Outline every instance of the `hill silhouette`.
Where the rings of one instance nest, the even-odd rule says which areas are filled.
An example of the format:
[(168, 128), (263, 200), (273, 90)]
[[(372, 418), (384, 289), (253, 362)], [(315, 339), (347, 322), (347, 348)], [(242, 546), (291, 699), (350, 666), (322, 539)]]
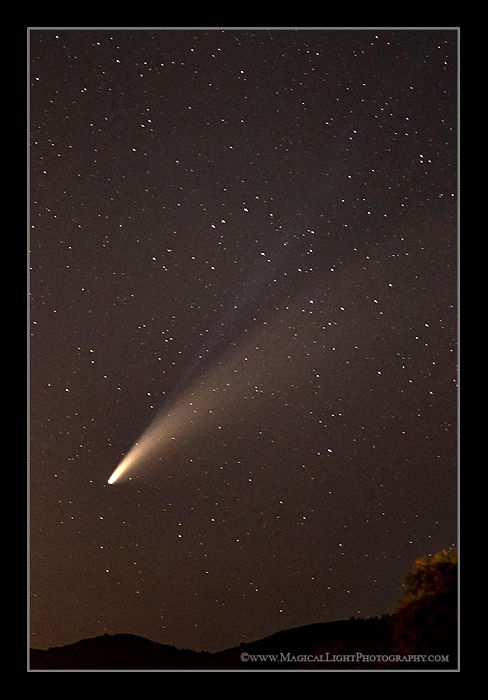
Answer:
[(413, 571), (405, 575), (404, 596), (392, 614), (374, 618), (345, 620), (313, 624), (281, 631), (263, 639), (215, 653), (179, 649), (130, 634), (105, 635), (46, 650), (32, 649), (30, 653), (30, 670), (255, 670), (270, 669), (290, 670), (311, 669), (316, 670), (433, 669), (448, 670), (457, 668), (457, 575), (458, 569), (456, 553), (452, 550), (445, 550), (415, 560)]
[(154, 642), (141, 636), (126, 634), (120, 634), (112, 635), (105, 635), (89, 639), (85, 639), (69, 645), (42, 650), (32, 649), (30, 653), (30, 669), (70, 669), (74, 670), (81, 669), (106, 670), (119, 669), (187, 669), (198, 668), (210, 654), (181, 649)]
[[(318, 670), (425, 669), (432, 668), (451, 669), (456, 668), (455, 653), (451, 655), (449, 661), (422, 661), (414, 654), (410, 661), (397, 662), (391, 625), (390, 616), (380, 618), (354, 619), (314, 624), (281, 631), (266, 638), (215, 653), (191, 651), (157, 643), (142, 637), (126, 634), (106, 635), (80, 641), (70, 645), (43, 650), (32, 649), (30, 655), (30, 669), (61, 670), (218, 670), (238, 669), (247, 671), (269, 669), (291, 670), (310, 669)], [(355, 657), (359, 652), (363, 657)]]

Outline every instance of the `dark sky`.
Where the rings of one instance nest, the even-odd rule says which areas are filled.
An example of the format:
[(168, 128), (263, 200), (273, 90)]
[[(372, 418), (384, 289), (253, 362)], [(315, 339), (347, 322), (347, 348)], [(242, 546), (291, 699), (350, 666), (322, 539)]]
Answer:
[[(30, 527), (31, 645), (42, 649), (105, 633), (134, 633), (174, 646), (215, 651), (298, 625), (388, 612), (401, 596), (401, 582), (415, 558), (457, 544), (457, 30), (109, 30), (30, 30)], [(112, 472), (161, 410), (159, 448), (113, 485), (106, 483)]]

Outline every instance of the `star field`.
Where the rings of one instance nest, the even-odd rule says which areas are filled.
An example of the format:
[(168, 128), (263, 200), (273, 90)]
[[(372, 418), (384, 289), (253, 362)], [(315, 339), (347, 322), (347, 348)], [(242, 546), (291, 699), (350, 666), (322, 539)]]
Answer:
[[(108, 632), (135, 633), (166, 644), (213, 651), (308, 623), (388, 613), (401, 595), (401, 580), (415, 558), (457, 544), (457, 32), (453, 30), (35, 30), (30, 30), (30, 540), (31, 646), (45, 648)], [(163, 449), (113, 486), (106, 479), (159, 412), (174, 409), (176, 416)]]

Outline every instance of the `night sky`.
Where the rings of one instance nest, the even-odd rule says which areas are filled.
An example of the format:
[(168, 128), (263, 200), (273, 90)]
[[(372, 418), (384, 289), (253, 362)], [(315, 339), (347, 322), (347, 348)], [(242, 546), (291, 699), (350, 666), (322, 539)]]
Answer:
[[(401, 584), (414, 559), (457, 544), (457, 30), (190, 29), (29, 30), (30, 39), (30, 456), (30, 644), (41, 649), (103, 634), (132, 633), (175, 646), (216, 651), (302, 624), (387, 614), (402, 595)], [(110, 486), (108, 477), (156, 418), (157, 446)]]

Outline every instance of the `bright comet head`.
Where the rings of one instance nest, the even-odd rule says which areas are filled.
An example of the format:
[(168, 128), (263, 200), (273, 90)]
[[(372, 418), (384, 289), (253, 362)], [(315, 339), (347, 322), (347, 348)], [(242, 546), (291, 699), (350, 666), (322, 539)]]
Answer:
[(120, 463), (114, 471), (108, 480), (108, 484), (112, 484), (125, 472), (129, 465), (129, 461), (126, 456)]

